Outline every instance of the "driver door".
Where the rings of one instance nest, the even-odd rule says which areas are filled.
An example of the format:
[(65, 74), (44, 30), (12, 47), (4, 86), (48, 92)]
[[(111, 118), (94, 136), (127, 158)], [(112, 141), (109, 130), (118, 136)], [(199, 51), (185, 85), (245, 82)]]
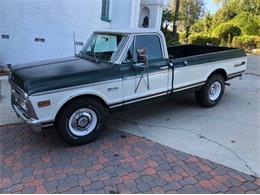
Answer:
[[(133, 42), (127, 53), (126, 57), (121, 67), (121, 71), (123, 79), (123, 95), (124, 105), (131, 104), (131, 103), (140, 102), (144, 100), (150, 100), (157, 97), (165, 97), (169, 93), (170, 87), (170, 78), (171, 71), (169, 67), (169, 62), (163, 58), (162, 48), (160, 39), (158, 35), (139, 35), (135, 37)], [(137, 49), (142, 49), (140, 48), (145, 48), (147, 52), (148, 62), (148, 67), (146, 71), (140, 62), (137, 62)], [(141, 83), (138, 85), (139, 81)]]

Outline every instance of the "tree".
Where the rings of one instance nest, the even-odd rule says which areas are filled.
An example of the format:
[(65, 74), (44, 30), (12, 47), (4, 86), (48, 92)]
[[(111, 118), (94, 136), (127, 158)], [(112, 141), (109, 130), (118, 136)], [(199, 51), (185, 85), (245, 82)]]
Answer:
[[(250, 34), (256, 34), (257, 30), (258, 32), (259, 26), (260, 6), (260, 0), (215, 0), (215, 2), (223, 4), (222, 5), (222, 7), (217, 11), (213, 17), (212, 25), (212, 29), (214, 29), (221, 24), (224, 23), (232, 21), (236, 22), (237, 26), (238, 24), (244, 32)], [(240, 19), (241, 21), (238, 20)]]
[(201, 32), (208, 34), (209, 34), (212, 28), (212, 22), (213, 18), (211, 14), (209, 12), (207, 13), (206, 13), (204, 17), (195, 23), (192, 27), (192, 32), (199, 33), (203, 33)]
[(260, 36), (260, 15), (255, 15), (255, 16), (248, 12), (242, 11), (242, 12), (238, 14), (235, 18), (228, 22), (234, 24), (238, 26), (242, 29), (243, 33), (247, 35), (256, 35)]
[(173, 24), (173, 32), (172, 37), (173, 35), (173, 39), (176, 39), (177, 35), (177, 22), (179, 18), (179, 12), (180, 4), (180, 0), (176, 0), (175, 7), (174, 15)]
[(214, 30), (213, 35), (221, 39), (223, 45), (224, 44), (231, 44), (234, 37), (239, 36), (243, 33), (242, 32), (240, 28), (236, 25), (228, 23), (224, 23), (220, 25)]
[(163, 28), (164, 22), (168, 21), (169, 22), (173, 20), (173, 16), (171, 10), (167, 8), (163, 10), (162, 19), (162, 30), (167, 30), (168, 29), (168, 25), (170, 24), (165, 24), (165, 25)]
[(223, 9), (227, 9), (228, 7), (230, 12), (232, 9), (236, 9), (232, 11), (234, 11), (238, 14), (239, 13), (242, 11), (245, 11), (253, 15), (259, 15), (260, 13), (260, 0), (212, 0), (216, 3), (221, 3), (223, 5), (222, 8)]
[[(179, 18), (177, 23), (179, 35), (180, 39), (182, 43), (187, 43), (188, 38), (190, 34), (196, 34), (196, 36), (192, 36), (191, 39), (195, 38), (208, 43), (209, 37), (214, 39), (217, 38), (222, 40), (222, 44), (231, 46), (232, 40), (234, 37), (250, 35), (251, 36), (258, 37), (260, 36), (260, 0), (213, 0), (214, 2), (219, 4), (220, 7), (215, 14), (208, 13), (204, 14), (204, 5), (203, 0), (180, 0)], [(173, 0), (173, 4), (170, 9), (172, 14), (170, 15), (174, 15), (175, 9), (176, 0)], [(259, 38), (255, 40), (259, 42)]]
[[(178, 24), (179, 30), (186, 32), (186, 37), (188, 37), (190, 33), (191, 26), (201, 18), (204, 14), (204, 4), (203, 0), (181, 0), (180, 2), (179, 15)], [(173, 3), (172, 9), (173, 15), (175, 11), (175, 3)]]
[(241, 2), (240, 1), (241, 10), (250, 13), (255, 16), (258, 15), (260, 15), (260, 0), (240, 0)]

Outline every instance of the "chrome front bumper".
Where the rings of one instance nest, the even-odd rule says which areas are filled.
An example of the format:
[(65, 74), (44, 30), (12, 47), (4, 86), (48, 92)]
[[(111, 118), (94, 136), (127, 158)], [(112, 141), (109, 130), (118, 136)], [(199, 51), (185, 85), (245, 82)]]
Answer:
[(38, 120), (33, 118), (29, 118), (18, 106), (14, 105), (12, 105), (12, 106), (15, 111), (15, 112), (19, 118), (20, 118), (25, 122), (28, 124), (33, 125), (41, 125), (41, 122)]

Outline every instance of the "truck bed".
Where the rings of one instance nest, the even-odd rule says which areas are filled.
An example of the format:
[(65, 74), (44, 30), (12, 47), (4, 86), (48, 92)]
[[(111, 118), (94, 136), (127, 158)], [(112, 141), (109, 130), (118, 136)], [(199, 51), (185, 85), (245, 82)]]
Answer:
[(246, 55), (245, 51), (242, 49), (235, 48), (221, 47), (210, 46), (192, 45), (183, 45), (181, 46), (169, 46), (168, 49), (168, 53), (169, 57), (173, 63), (177, 63), (178, 64), (185, 61), (185, 65), (195, 65), (201, 63), (207, 63), (217, 61), (226, 60), (230, 59), (235, 58), (245, 57)]

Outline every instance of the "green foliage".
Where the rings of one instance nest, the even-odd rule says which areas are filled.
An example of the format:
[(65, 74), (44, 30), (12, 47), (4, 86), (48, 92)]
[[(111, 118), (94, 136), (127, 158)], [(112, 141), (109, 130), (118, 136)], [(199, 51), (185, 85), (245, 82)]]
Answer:
[(236, 2), (238, 1), (238, 2), (240, 9), (238, 13), (240, 13), (242, 11), (248, 12), (249, 13), (255, 16), (255, 15), (259, 15), (260, 13), (260, 0), (232, 0)]
[[(190, 30), (192, 25), (201, 18), (204, 14), (204, 0), (180, 0), (179, 16), (178, 21), (178, 30), (184, 32), (186, 32), (186, 36), (187, 38), (190, 33)], [(175, 9), (175, 3), (173, 3), (172, 10), (173, 15), (174, 15)]]
[(242, 29), (243, 33), (247, 35), (259, 35), (260, 37), (260, 16), (255, 16), (251, 14), (248, 12), (242, 12), (235, 17), (235, 18), (230, 21), (230, 23), (234, 24), (238, 26)]
[(260, 23), (255, 21), (251, 21), (253, 22), (248, 23), (243, 30), (245, 34), (250, 35), (258, 35), (259, 37), (260, 33)]
[[(180, 6), (178, 26), (179, 37), (179, 41), (181, 44), (185, 44), (189, 43), (206, 45), (207, 44), (214, 45), (229, 46), (240, 47), (250, 51), (253, 48), (258, 48), (258, 52), (260, 48), (260, 0), (213, 0), (221, 6), (215, 14), (208, 13), (204, 15), (204, 4), (205, 0), (180, 0)], [(171, 8), (171, 14), (174, 14), (175, 6), (175, 2)], [(168, 43), (173, 41), (169, 38)]]
[(192, 32), (197, 33), (205, 32), (208, 33), (211, 31), (212, 22), (213, 18), (211, 14), (209, 13), (207, 13), (203, 18), (195, 23), (192, 27)]
[(260, 36), (256, 36), (242, 35), (244, 36), (239, 36), (234, 38), (232, 44), (233, 47), (242, 48), (246, 50), (247, 51), (252, 51), (250, 50), (260, 48)]
[(173, 19), (173, 15), (170, 9), (168, 8), (167, 8), (163, 10), (162, 19), (162, 21), (168, 20), (166, 21), (172, 21)]
[(173, 15), (170, 9), (168, 8), (167, 8), (163, 10), (162, 19), (162, 27), (160, 27), (164, 30), (167, 30), (168, 26), (169, 25), (166, 25), (163, 27), (165, 21), (168, 21), (169, 22), (173, 20)]
[(180, 45), (179, 38), (179, 37), (178, 35), (176, 40), (173, 40), (172, 36), (172, 32), (167, 30), (163, 30), (164, 35), (166, 40), (167, 45), (171, 45), (175, 46)]
[(188, 41), (190, 44), (203, 45), (207, 45), (218, 46), (220, 44), (220, 40), (219, 38), (208, 35), (206, 35), (201, 33), (197, 33), (195, 34), (191, 34), (188, 39)]
[(179, 35), (179, 40), (181, 44), (187, 44), (188, 42), (188, 38), (186, 37), (186, 33), (184, 32), (180, 32)]
[(242, 33), (241, 29), (236, 25), (229, 23), (224, 23), (222, 24), (221, 24), (214, 30), (213, 35), (219, 38), (222, 42), (222, 44), (225, 43), (230, 44), (235, 36), (240, 36)]
[(231, 20), (238, 14), (239, 10), (240, 10), (239, 5), (237, 1), (241, 1), (239, 0), (227, 0), (222, 2), (223, 4), (223, 6), (214, 14), (213, 19), (212, 25), (212, 29), (214, 29), (218, 26), (223, 23), (225, 23)]

